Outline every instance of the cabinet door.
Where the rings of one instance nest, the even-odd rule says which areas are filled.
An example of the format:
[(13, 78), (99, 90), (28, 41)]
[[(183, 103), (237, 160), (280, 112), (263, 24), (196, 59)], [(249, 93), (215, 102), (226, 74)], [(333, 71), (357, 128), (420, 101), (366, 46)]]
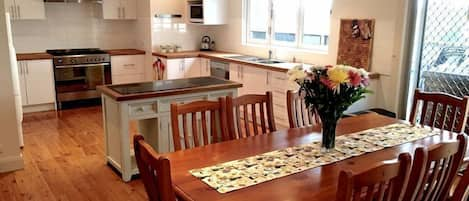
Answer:
[(28, 105), (35, 105), (40, 104), (51, 103), (55, 102), (55, 94), (53, 72), (52, 60), (36, 60), (32, 61), (25, 62), (26, 66), (26, 70), (25, 81), (26, 85), (27, 101)]
[(102, 6), (103, 10), (103, 18), (106, 19), (119, 19), (123, 16), (122, 13), (121, 3), (120, 0), (103, 0)]
[(44, 1), (42, 0), (15, 0), (16, 6), (16, 10), (18, 19), (44, 19), (46, 18), (45, 14), (45, 10)]
[(179, 79), (184, 78), (184, 72), (183, 67), (184, 63), (184, 59), (168, 59), (166, 63), (166, 69), (167, 79)]
[(143, 55), (128, 55), (124, 56), (113, 56), (111, 57), (112, 73), (114, 75), (118, 75), (139, 74), (144, 74), (144, 59)]
[(22, 105), (24, 106), (28, 104), (27, 94), (26, 87), (25, 72), (26, 74), (26, 61), (19, 61), (18, 64), (19, 82), (20, 93), (21, 97)]
[(185, 78), (200, 77), (201, 75), (201, 66), (200, 59), (198, 58), (187, 58), (185, 59), (184, 60), (184, 76)]
[(202, 58), (200, 59), (201, 65), (201, 76), (211, 76), (210, 65), (210, 59)]
[(244, 90), (246, 86), (245, 85), (243, 81), (242, 73), (243, 69), (243, 66), (238, 64), (230, 63), (230, 80), (236, 82), (243, 84), (243, 87), (239, 88), (238, 89), (238, 96), (240, 96), (244, 95)]
[(129, 75), (112, 75), (112, 83), (115, 84), (120, 84), (137, 83), (144, 82), (144, 74), (133, 74)]
[(121, 0), (122, 14), (123, 18), (126, 19), (137, 19), (137, 0)]
[(243, 83), (245, 86), (243, 91), (247, 94), (264, 94), (267, 90), (267, 71), (256, 67), (248, 66), (243, 66), (242, 71)]

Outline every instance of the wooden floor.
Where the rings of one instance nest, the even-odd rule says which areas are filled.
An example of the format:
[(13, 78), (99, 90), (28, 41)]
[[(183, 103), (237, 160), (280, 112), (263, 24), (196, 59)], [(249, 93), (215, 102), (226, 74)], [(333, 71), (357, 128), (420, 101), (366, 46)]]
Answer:
[(84, 200), (101, 201), (129, 201), (146, 200), (144, 188), (140, 180), (136, 180), (129, 183), (123, 183), (115, 172), (105, 164), (104, 155), (102, 120), (102, 113), (100, 107), (94, 107), (54, 112), (37, 113), (25, 115), (23, 124), (25, 145), (23, 154), (25, 163), (25, 169), (11, 173), (0, 174), (0, 201), (15, 201), (30, 200), (53, 201), (80, 201)]

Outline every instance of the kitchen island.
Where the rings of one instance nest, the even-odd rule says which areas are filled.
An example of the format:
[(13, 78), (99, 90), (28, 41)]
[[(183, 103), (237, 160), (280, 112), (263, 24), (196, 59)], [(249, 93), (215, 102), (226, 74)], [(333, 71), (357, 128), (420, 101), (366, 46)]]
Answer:
[(120, 85), (113, 85), (99, 86), (98, 89), (102, 95), (103, 119), (105, 138), (105, 154), (107, 163), (112, 166), (122, 174), (122, 179), (126, 182), (130, 181), (132, 176), (139, 173), (135, 160), (134, 153), (131, 143), (132, 136), (129, 131), (129, 121), (138, 121), (138, 133), (143, 135), (148, 143), (152, 145), (155, 150), (160, 153), (164, 153), (173, 151), (173, 145), (171, 128), (170, 109), (170, 103), (186, 103), (199, 100), (216, 100), (220, 97), (231, 96), (236, 97), (238, 88), (242, 87), (242, 84), (230, 81), (212, 77), (200, 77), (194, 78), (170, 80), (166, 80), (151, 82)]

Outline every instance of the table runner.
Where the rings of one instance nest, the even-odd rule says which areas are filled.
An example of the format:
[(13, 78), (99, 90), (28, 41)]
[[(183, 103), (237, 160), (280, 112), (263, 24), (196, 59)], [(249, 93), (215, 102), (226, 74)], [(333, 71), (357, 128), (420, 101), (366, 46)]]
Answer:
[(220, 193), (226, 193), (297, 173), (317, 167), (329, 164), (367, 153), (376, 151), (435, 135), (440, 133), (440, 131), (427, 128), (415, 127), (408, 124), (399, 123), (367, 130), (337, 137), (335, 150), (329, 153), (320, 153), (321, 141), (314, 141), (308, 144), (288, 148), (274, 151), (246, 158), (199, 169), (195, 169), (188, 171), (194, 176), (200, 179), (205, 183), (216, 190)]

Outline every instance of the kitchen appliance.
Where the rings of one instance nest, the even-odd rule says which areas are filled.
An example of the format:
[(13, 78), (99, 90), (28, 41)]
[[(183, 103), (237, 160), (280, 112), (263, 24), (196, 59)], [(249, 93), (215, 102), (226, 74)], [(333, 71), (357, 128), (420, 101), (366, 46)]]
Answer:
[(44, 2), (59, 3), (102, 3), (102, 0), (44, 0)]
[(211, 69), (211, 76), (228, 80), (230, 79), (229, 63), (217, 61), (212, 60), (210, 63)]
[(204, 1), (188, 1), (188, 7), (189, 21), (193, 23), (203, 23), (204, 21), (203, 2)]
[(6, 24), (7, 24), (6, 28), (8, 40), (10, 57), (10, 62), (13, 84), (13, 91), (15, 99), (16, 114), (17, 120), (18, 134), (20, 146), (23, 147), (24, 145), (23, 135), (22, 124), (23, 118), (22, 101), (20, 87), (20, 81), (19, 74), (18, 65), (16, 57), (16, 52), (14, 47), (11, 29), (10, 18), (10, 14), (6, 12)]
[(100, 103), (100, 93), (96, 90), (96, 86), (112, 83), (110, 57), (108, 53), (98, 49), (70, 49), (66, 50), (47, 50), (47, 53), (53, 55), (54, 73), (57, 105), (58, 109), (63, 109), (72, 107), (76, 107), (84, 105), (94, 105)]
[(210, 51), (211, 49), (211, 43), (212, 41), (210, 37), (208, 36), (203, 36), (201, 42), (201, 46), (200, 50), (203, 51)]

